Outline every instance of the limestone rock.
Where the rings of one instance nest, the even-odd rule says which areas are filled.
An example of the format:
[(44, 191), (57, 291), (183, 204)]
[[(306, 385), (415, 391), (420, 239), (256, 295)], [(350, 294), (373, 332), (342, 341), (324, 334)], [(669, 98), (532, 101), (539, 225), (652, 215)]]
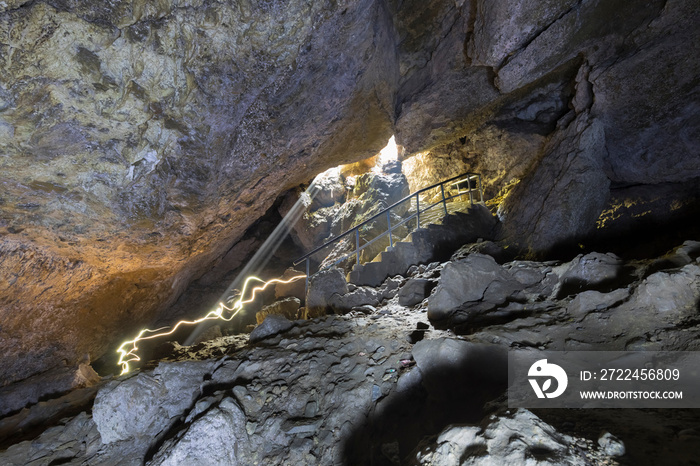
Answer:
[(310, 193), (312, 201), (309, 207), (310, 211), (314, 211), (322, 207), (330, 207), (339, 202), (342, 202), (345, 198), (345, 184), (339, 169), (331, 169), (316, 176), (312, 182)]
[(335, 312), (344, 313), (356, 308), (368, 305), (370, 306), (374, 306), (378, 305), (381, 298), (380, 292), (374, 288), (362, 286), (342, 295), (338, 294), (332, 295), (329, 301), (330, 306)]
[[(632, 217), (648, 212), (657, 222), (698, 202), (698, 53), (697, 2), (681, 0), (623, 1), (416, 1), (114, 2), (5, 0), (0, 6), (0, 163), (3, 173), (0, 212), (0, 378), (4, 384), (33, 377), (58, 367), (76, 368), (87, 352), (93, 361), (166, 311), (193, 279), (214, 280), (205, 272), (237, 263), (241, 257), (232, 247), (280, 194), (301, 185), (326, 168), (376, 154), (393, 132), (409, 156), (425, 149), (435, 152), (415, 159), (435, 163), (434, 175), (418, 174), (415, 180), (476, 168), (489, 178), (492, 194), (502, 191), (505, 237), (522, 241), (522, 251), (541, 255), (562, 242), (575, 245), (597, 225), (601, 211), (610, 210)], [(630, 300), (586, 315), (574, 330), (555, 323), (567, 304), (531, 282), (538, 273), (555, 276), (538, 268), (519, 275), (524, 288), (517, 301), (544, 300), (514, 328), (500, 324), (496, 337), (520, 344), (589, 348), (606, 343), (610, 348), (679, 346), (662, 340), (664, 335), (694, 350), (698, 345), (674, 328), (695, 295), (695, 272), (679, 263), (650, 265), (645, 283), (604, 285), (630, 290)], [(384, 380), (352, 392), (351, 401), (361, 406), (375, 384), (386, 401)], [(293, 445), (294, 458), (307, 458), (316, 439), (301, 438)], [(328, 210), (323, 219), (356, 217), (359, 202), (343, 212)], [(659, 288), (669, 286), (665, 298), (679, 307), (679, 315), (652, 296)], [(509, 290), (497, 284), (488, 298), (498, 302)], [(320, 452), (316, 462), (337, 463), (337, 459)], [(326, 313), (325, 297), (312, 312)], [(272, 420), (265, 430), (286, 432), (277, 426)], [(404, 258), (426, 249), (417, 244)], [(276, 457), (269, 450), (258, 461)], [(34, 399), (50, 394), (31, 391)]]
[(551, 466), (563, 464), (581, 466), (591, 463), (583, 451), (572, 447), (576, 442), (569, 436), (562, 434), (529, 411), (523, 409), (519, 409), (512, 414), (492, 416), (485, 428), (473, 426), (449, 426), (438, 436), (434, 446), (417, 455), (419, 464), (438, 464), (448, 466), (467, 464), (486, 466), (506, 465), (511, 466), (530, 464), (533, 456), (537, 458), (536, 465)]
[[(510, 92), (551, 72), (574, 58), (581, 50), (585, 50), (595, 44), (603, 44), (597, 55), (604, 55), (613, 53), (612, 47), (623, 40), (625, 33), (647, 24), (653, 16), (661, 11), (662, 4), (654, 3), (643, 9), (624, 3), (610, 5), (595, 1), (578, 2), (546, 2), (543, 9), (540, 2), (527, 2), (524, 10), (530, 9), (529, 14), (536, 15), (541, 11), (545, 12), (542, 16), (552, 22), (544, 27), (528, 41), (523, 43), (524, 47), (498, 69), (497, 86), (503, 92)], [(593, 23), (599, 27), (590, 27)]]
[(396, 275), (398, 276), (388, 278), (383, 282), (379, 289), (382, 295), (382, 299), (392, 299), (399, 291), (402, 284), (404, 280), (400, 275)]
[[(5, 451), (0, 453), (0, 459), (4, 465), (13, 466), (23, 466), (39, 459), (44, 464), (59, 463), (69, 461), (72, 457), (93, 456), (101, 445), (100, 436), (93, 421), (88, 414), (82, 412), (60, 426), (56, 426), (48, 429), (39, 437), (39, 441), (33, 442), (26, 441), (12, 446)], [(125, 462), (139, 460), (126, 453), (122, 458)]]
[(152, 438), (167, 428), (174, 418), (192, 403), (197, 395), (200, 383), (213, 366), (211, 362), (197, 362), (176, 363), (162, 363), (154, 370), (152, 375), (143, 373), (125, 381), (112, 381), (96, 397), (92, 416), (99, 432), (103, 443), (108, 444), (125, 440), (137, 443), (149, 443)]
[(306, 298), (306, 307), (310, 317), (313, 317), (326, 314), (327, 310), (331, 308), (331, 298), (335, 295), (344, 295), (348, 293), (348, 285), (342, 271), (336, 268), (332, 268), (320, 272), (312, 276), (310, 280)]
[[(470, 24), (473, 20), (470, 2), (447, 2), (432, 0), (417, 5), (413, 3), (400, 3), (396, 15), (400, 80), (398, 94), (400, 109), (396, 123), (396, 140), (410, 153), (424, 151), (438, 144), (453, 141), (455, 133), (459, 134), (479, 119), (479, 111), (499, 96), (488, 69), (480, 66), (469, 66), (469, 58), (465, 52), (465, 41), (470, 31)], [(433, 116), (439, 115), (439, 125)]]
[(622, 272), (622, 260), (614, 254), (610, 253), (604, 254), (594, 252), (586, 255), (579, 255), (570, 262), (554, 268), (554, 273), (559, 276), (559, 285), (556, 290), (557, 296), (562, 297), (573, 292), (578, 292), (589, 289), (602, 288), (613, 286), (617, 280), (621, 278)]
[(658, 272), (650, 276), (635, 290), (631, 305), (653, 309), (662, 314), (670, 313), (677, 314), (682, 314), (694, 308), (700, 295), (700, 286), (697, 281), (700, 277), (700, 267), (694, 264), (690, 264), (683, 267), (679, 271), (670, 273)]
[(176, 438), (168, 441), (154, 457), (151, 464), (157, 465), (208, 464), (222, 464), (232, 465), (247, 464), (250, 456), (247, 434), (245, 429), (246, 421), (245, 414), (233, 399), (225, 398), (215, 407), (208, 410), (188, 427), (185, 432), (180, 432)]
[(593, 290), (583, 291), (575, 297), (567, 307), (567, 311), (575, 318), (580, 318), (591, 312), (599, 311), (611, 308), (619, 304), (630, 296), (629, 290), (622, 288), (609, 293), (603, 293)]
[[(700, 127), (696, 119), (690, 117), (697, 105), (697, 100), (688, 97), (698, 88), (690, 76), (700, 72), (700, 62), (694, 60), (675, 44), (683, 43), (696, 48), (700, 43), (700, 35), (696, 29), (688, 27), (697, 13), (696, 7), (681, 1), (673, 1), (666, 5), (642, 32), (638, 51), (613, 65), (592, 71), (591, 78), (595, 91), (595, 101), (592, 109), (598, 115), (606, 133), (607, 169), (612, 182), (657, 184), (666, 181), (678, 182), (700, 176), (700, 168), (696, 163), (699, 154), (697, 145)], [(646, 72), (644, 80), (630, 79), (641, 72)], [(650, 63), (655, 63), (651, 70), (646, 66)]]
[(504, 268), (520, 283), (524, 286), (523, 292), (526, 297), (531, 300), (536, 300), (550, 296), (559, 284), (560, 278), (554, 271), (554, 265), (557, 264), (552, 262), (546, 263), (541, 263), (529, 261), (515, 261), (504, 264)]
[[(0, 464), (195, 464), (199, 463), (252, 464), (369, 464), (379, 458), (402, 464), (580, 464), (608, 464), (621, 456), (632, 464), (687, 464), (697, 456), (696, 416), (690, 409), (681, 413), (664, 410), (581, 410), (573, 420), (567, 413), (551, 410), (538, 416), (524, 409), (508, 410), (503, 395), (507, 388), (507, 352), (512, 347), (544, 347), (551, 350), (694, 350), (698, 348), (697, 303), (700, 298), (700, 266), (696, 261), (680, 266), (669, 260), (669, 267), (654, 271), (654, 260), (625, 261), (613, 255), (597, 254), (579, 257), (568, 263), (517, 261), (500, 266), (488, 256), (471, 255), (457, 262), (416, 266), (411, 272), (414, 280), (444, 280), (444, 269), (475, 257), (472, 266), (506, 274), (525, 291), (538, 288), (538, 281), (570, 272), (593, 283), (616, 268), (635, 267), (631, 283), (617, 282), (611, 292), (572, 289), (572, 295), (542, 294), (532, 301), (518, 299), (497, 305), (480, 299), (459, 306), (459, 313), (482, 310), (481, 319), (467, 338), (456, 337), (422, 322), (424, 315), (392, 301), (380, 303), (371, 316), (354, 313), (291, 323), (267, 345), (241, 343), (241, 337), (222, 337), (196, 348), (174, 345), (173, 360), (130, 377), (115, 378), (100, 388), (92, 410), (74, 415), (90, 406), (89, 394), (53, 399), (30, 408), (22, 418), (0, 419), (0, 432), (11, 432), (24, 442), (0, 445)], [(687, 244), (669, 258), (692, 257), (692, 244)], [(591, 426), (615, 433), (597, 440)], [(366, 291), (367, 287), (348, 286), (344, 295)], [(41, 430), (20, 432), (43, 421)], [(282, 318), (271, 315), (259, 328), (271, 321)], [(405, 339), (411, 331), (421, 337)], [(394, 276), (392, 284), (407, 281)]]
[(95, 360), (168, 308), (189, 283), (209, 269), (271, 205), (279, 194), (306, 182), (325, 168), (375, 155), (391, 136), (397, 71), (393, 27), (385, 9), (373, 0), (349, 3), (269, 2), (222, 3), (173, 1), (100, 4), (81, 0), (65, 2), (27, 2), (13, 0), (0, 5), (0, 55), (0, 149), (3, 173), (0, 284), (15, 283), (9, 293), (3, 293), (0, 351), (13, 359), (0, 370), (2, 381), (17, 381), (67, 361), (72, 366), (87, 352)]
[(404, 286), (402, 286), (398, 293), (400, 305), (409, 307), (413, 306), (423, 301), (428, 296), (434, 285), (434, 282), (430, 280), (418, 278), (409, 279)]
[(575, 0), (560, 1), (556, 0), (511, 2), (503, 0), (491, 2), (478, 2), (473, 34), (469, 43), (468, 52), (474, 63), (495, 68), (500, 68), (508, 58), (549, 27), (576, 4)]
[(266, 317), (261, 324), (258, 325), (251, 333), (249, 339), (251, 343), (255, 343), (284, 332), (293, 327), (294, 323), (282, 315), (272, 314)]
[(505, 262), (508, 256), (507, 252), (503, 248), (503, 247), (492, 241), (482, 241), (480, 242), (474, 243), (463, 246), (452, 255), (451, 260), (459, 260), (464, 258), (473, 253), (488, 255), (494, 258), (499, 264)]
[(606, 431), (598, 440), (598, 444), (603, 450), (606, 454), (612, 457), (617, 457), (624, 456), (626, 450), (623, 442), (613, 435)]
[[(295, 239), (308, 251), (362, 223), (409, 194), (409, 188), (405, 177), (401, 172), (401, 166), (399, 162), (394, 165), (386, 165), (392, 172), (378, 171), (370, 167), (368, 171), (357, 176), (349, 176), (344, 182), (339, 169), (332, 169), (320, 175), (320, 187), (329, 183), (329, 179), (335, 180), (331, 187), (320, 188), (318, 196), (323, 197), (323, 192), (335, 192), (340, 190), (342, 195), (336, 201), (346, 200), (340, 204), (328, 201), (322, 206), (310, 205), (309, 209), (293, 227)], [(321, 259), (320, 269), (330, 266), (346, 267), (348, 260), (335, 264), (336, 260), (346, 255), (355, 248), (355, 240), (354, 236), (337, 243), (327, 250), (318, 252), (316, 259)], [(360, 231), (360, 239), (362, 243), (370, 241), (387, 230), (387, 220), (384, 215), (365, 225)], [(371, 260), (390, 243), (388, 236), (380, 239), (361, 251), (362, 261)], [(396, 225), (403, 220), (402, 216), (408, 208), (408, 204), (402, 204), (391, 210), (392, 223)], [(402, 237), (407, 234), (406, 227), (402, 226), (393, 231), (394, 237)], [(346, 199), (344, 186), (350, 179), (354, 184)]]
[[(502, 302), (508, 296), (522, 287), (515, 279), (497, 264), (491, 256), (472, 254), (466, 258), (459, 261), (448, 263), (443, 269), (440, 280), (435, 292), (430, 296), (428, 304), (428, 316), (431, 321), (439, 321), (447, 318), (463, 303), (485, 299), (490, 299)], [(487, 290), (493, 286), (493, 296), (486, 294)], [(499, 291), (494, 288), (502, 284), (505, 288)]]
[(537, 253), (543, 253), (563, 244), (570, 243), (592, 230), (607, 201), (609, 181), (603, 169), (603, 159), (605, 152), (605, 134), (601, 123), (586, 113), (571, 122), (565, 131), (560, 132), (549, 142), (539, 163), (513, 190), (504, 203), (499, 208), (499, 217), (504, 226), (503, 237), (527, 250)]
[(264, 307), (256, 313), (256, 320), (258, 325), (262, 324), (267, 317), (271, 315), (280, 315), (285, 317), (290, 320), (295, 320), (301, 303), (299, 299), (294, 297), (290, 297), (276, 302)]

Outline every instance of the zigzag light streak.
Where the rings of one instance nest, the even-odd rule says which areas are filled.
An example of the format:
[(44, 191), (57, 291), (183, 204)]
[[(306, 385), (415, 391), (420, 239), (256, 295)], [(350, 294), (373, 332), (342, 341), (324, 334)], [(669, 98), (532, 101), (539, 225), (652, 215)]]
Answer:
[[(266, 282), (260, 278), (252, 276), (247, 278), (244, 283), (239, 299), (233, 303), (231, 307), (226, 306), (224, 302), (220, 302), (215, 310), (211, 311), (201, 318), (196, 320), (191, 321), (183, 320), (176, 323), (170, 330), (161, 333), (157, 333), (169, 327), (162, 327), (154, 330), (146, 329), (141, 330), (135, 339), (124, 342), (117, 350), (120, 355), (118, 364), (122, 366), (121, 376), (131, 371), (128, 363), (142, 360), (137, 354), (138, 348), (137, 343), (140, 341), (149, 340), (173, 334), (181, 325), (194, 325), (209, 320), (222, 320), (227, 322), (231, 320), (242, 310), (244, 305), (252, 302), (255, 298), (257, 292), (263, 290), (269, 285), (273, 283), (287, 284), (305, 277), (307, 275), (299, 275), (287, 280), (273, 279)], [(250, 298), (244, 301), (243, 298), (245, 296), (248, 285), (251, 280), (262, 282), (262, 286), (254, 287), (251, 291)], [(224, 311), (232, 312), (229, 317), (224, 316)], [(131, 344), (131, 350), (124, 349)]]

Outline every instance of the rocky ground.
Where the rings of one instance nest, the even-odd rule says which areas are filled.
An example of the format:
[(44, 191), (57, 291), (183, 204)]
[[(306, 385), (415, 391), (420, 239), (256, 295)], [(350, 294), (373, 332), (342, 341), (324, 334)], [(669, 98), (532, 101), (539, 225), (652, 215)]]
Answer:
[[(535, 465), (696, 464), (700, 447), (695, 410), (509, 410), (505, 396), (508, 348), (639, 350), (697, 350), (700, 327), (697, 319), (700, 294), (700, 243), (688, 242), (663, 257), (642, 261), (624, 261), (612, 254), (590, 253), (566, 262), (503, 261), (505, 252), (489, 242), (466, 245), (447, 262), (416, 266), (375, 288), (350, 286), (332, 298), (337, 303), (351, 295), (356, 305), (349, 313), (295, 322), (272, 314), (250, 334), (216, 338), (188, 347), (172, 344), (168, 355), (138, 371), (118, 378), (105, 377), (95, 386), (36, 404), (0, 421), (3, 442), (0, 463), (9, 465), (72, 464), (413, 464)], [(357, 303), (358, 289), (376, 300), (374, 305)]]
[(0, 379), (3, 385), (77, 369), (86, 357), (96, 362), (125, 337), (167, 312), (191, 283), (218, 273), (222, 258), (231, 264), (252, 247), (247, 232), (287, 191), (298, 189), (323, 170), (374, 156), (393, 137), (409, 160), (406, 173), (411, 191), (466, 171), (481, 172), (488, 200), (500, 192), (505, 238), (539, 254), (562, 242), (578, 244), (600, 223), (607, 240), (632, 230), (678, 231), (668, 223), (697, 218), (700, 207), (700, 125), (698, 115), (700, 36), (698, 3), (686, 0), (614, 1), (590, 0), (324, 0), (181, 0), (96, 2), (87, 0), (0, 0), (0, 252)]

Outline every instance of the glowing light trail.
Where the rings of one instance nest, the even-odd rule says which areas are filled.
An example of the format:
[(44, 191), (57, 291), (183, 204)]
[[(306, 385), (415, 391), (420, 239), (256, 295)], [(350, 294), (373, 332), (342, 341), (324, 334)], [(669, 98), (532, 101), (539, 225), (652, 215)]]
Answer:
[[(300, 197), (235, 279), (226, 290), (217, 308), (199, 319), (191, 321), (182, 320), (166, 332), (167, 327), (163, 327), (153, 330), (145, 329), (140, 332), (135, 339), (124, 342), (117, 351), (120, 355), (118, 364), (122, 366), (122, 375), (129, 372), (129, 362), (141, 361), (137, 354), (139, 341), (149, 340), (173, 334), (180, 327), (184, 325), (196, 325), (211, 320), (219, 320), (230, 321), (243, 309), (243, 305), (254, 300), (256, 292), (264, 289), (271, 283), (288, 283), (306, 277), (305, 275), (296, 276), (286, 281), (275, 279), (266, 282), (252, 275), (258, 273), (264, 267), (287, 236), (296, 222), (300, 219), (320, 189), (318, 184), (326, 175), (322, 173), (315, 178), (304, 193)], [(389, 161), (398, 159), (398, 149), (395, 142), (393, 135), (379, 155), (379, 166)], [(248, 277), (243, 284), (239, 299), (235, 301), (232, 307), (227, 307), (223, 301), (232, 301), (234, 297), (224, 298), (235, 288), (239, 286), (240, 280), (244, 277)], [(251, 297), (248, 301), (243, 301), (250, 280), (255, 280), (265, 284), (261, 287), (253, 288)], [(192, 344), (203, 330), (203, 326), (197, 326), (183, 344), (187, 346)], [(339, 173), (338, 167), (328, 172)], [(229, 316), (225, 316), (225, 311), (232, 312)], [(130, 344), (131, 348), (127, 349)]]
[[(140, 341), (149, 340), (173, 334), (180, 327), (184, 325), (195, 325), (208, 320), (222, 320), (227, 322), (231, 320), (242, 310), (244, 305), (252, 302), (255, 298), (257, 292), (262, 291), (269, 285), (273, 283), (287, 284), (306, 277), (306, 275), (298, 275), (287, 280), (275, 279), (265, 281), (257, 277), (252, 276), (247, 278), (244, 283), (239, 299), (235, 301), (231, 307), (226, 306), (224, 302), (220, 302), (215, 310), (211, 311), (201, 318), (193, 321), (182, 320), (176, 323), (169, 331), (161, 332), (169, 327), (163, 327), (154, 330), (146, 329), (141, 330), (135, 339), (124, 342), (117, 350), (120, 355), (118, 364), (122, 366), (122, 370), (121, 375), (130, 372), (129, 363), (141, 360), (137, 354), (138, 348), (137, 343)], [(250, 299), (243, 300), (249, 283), (254, 280), (263, 283), (263, 285), (255, 287), (251, 290)], [(227, 318), (224, 314), (225, 311), (232, 312)], [(130, 344), (132, 348), (127, 349)]]

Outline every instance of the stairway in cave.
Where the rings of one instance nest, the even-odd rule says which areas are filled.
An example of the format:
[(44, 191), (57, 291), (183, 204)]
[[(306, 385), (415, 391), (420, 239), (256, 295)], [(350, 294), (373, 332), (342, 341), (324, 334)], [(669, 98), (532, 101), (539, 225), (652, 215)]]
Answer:
[(481, 239), (490, 239), (496, 220), (484, 204), (459, 201), (446, 204), (447, 215), (444, 208), (440, 205), (421, 215), (420, 220), (421, 227), (412, 231), (406, 238), (388, 247), (371, 261), (363, 264), (355, 264), (347, 277), (348, 282), (358, 285), (379, 286), (387, 277), (405, 273), (410, 266), (448, 258), (453, 251), (455, 244), (463, 244)]

